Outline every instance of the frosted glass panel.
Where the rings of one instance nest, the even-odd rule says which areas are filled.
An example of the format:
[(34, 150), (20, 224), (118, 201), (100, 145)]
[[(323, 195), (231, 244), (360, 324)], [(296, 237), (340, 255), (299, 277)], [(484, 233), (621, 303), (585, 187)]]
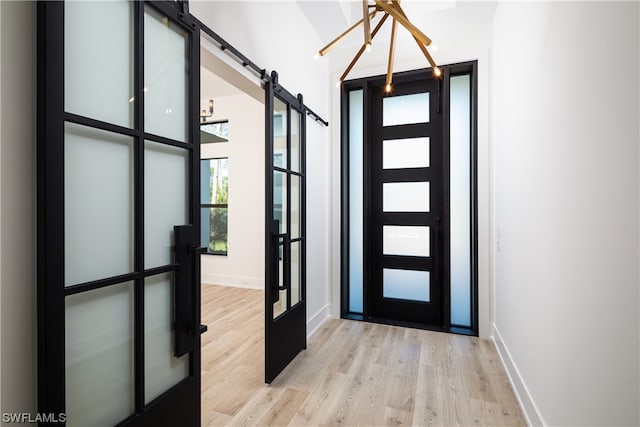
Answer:
[(430, 118), (429, 107), (429, 92), (408, 95), (387, 97), (383, 98), (383, 126), (389, 126), (429, 122)]
[(188, 77), (188, 38), (184, 30), (150, 7), (146, 6), (145, 11), (144, 57), (145, 131), (180, 141), (187, 141), (189, 120), (188, 115), (189, 110), (187, 93)]
[(450, 82), (450, 198), (451, 212), (450, 216), (451, 226), (451, 324), (470, 327), (471, 281), (471, 141), (471, 120), (470, 75), (465, 75), (451, 77)]
[(133, 95), (133, 35), (132, 2), (121, 1), (71, 1), (65, 3), (65, 47), (64, 51), (65, 81), (65, 111), (131, 128), (133, 121), (134, 102)]
[(430, 208), (429, 197), (429, 182), (401, 182), (397, 183), (383, 183), (383, 212), (428, 212)]
[(301, 284), (301, 241), (291, 242), (291, 306), (293, 306), (300, 301), (300, 296), (301, 292), (300, 288)]
[(174, 321), (173, 304), (173, 276), (171, 272), (145, 278), (145, 403), (148, 403), (188, 376), (189, 370), (188, 354), (178, 358), (174, 357), (175, 341), (175, 331), (172, 325)]
[(279, 233), (282, 234), (287, 232), (287, 181), (287, 176), (284, 172), (274, 171), (274, 187), (273, 189), (274, 193), (273, 197), (274, 197), (273, 203), (274, 207), (274, 219), (279, 221)]
[(363, 309), (363, 202), (363, 90), (349, 92), (349, 312), (362, 313)]
[(293, 239), (300, 237), (301, 217), (300, 219), (301, 207), (300, 205), (301, 201), (301, 177), (291, 174), (291, 206), (290, 210), (291, 220), (291, 233), (290, 237)]
[(390, 255), (413, 256), (428, 257), (430, 253), (430, 239), (429, 227), (425, 226), (395, 226), (385, 225), (383, 228), (383, 255)]
[(426, 302), (430, 302), (430, 272), (411, 270), (383, 269), (383, 297)]
[(300, 172), (301, 170), (301, 114), (297, 111), (291, 108), (291, 165), (290, 169), (296, 172)]
[(65, 379), (67, 426), (74, 427), (113, 425), (123, 420), (134, 412), (134, 405), (133, 282), (125, 283), (65, 297)]
[(279, 300), (273, 304), (273, 317), (274, 319), (284, 313), (286, 310), (287, 291), (285, 290), (280, 290), (279, 293)]
[(274, 166), (275, 166), (287, 169), (287, 105), (277, 98), (274, 98), (274, 121), (273, 125), (274, 139)]
[(430, 166), (430, 137), (424, 137), (418, 138), (387, 140), (383, 140), (383, 169), (421, 168)]
[(144, 211), (145, 221), (144, 225), (145, 237), (144, 243), (145, 265), (146, 269), (171, 264), (173, 259), (174, 226), (188, 224), (188, 202), (187, 181), (189, 154), (186, 150), (149, 141), (145, 141), (145, 170)]
[(127, 273), (133, 271), (133, 142), (132, 138), (75, 124), (65, 123), (65, 175), (64, 180), (65, 202), (65, 285), (72, 285)]

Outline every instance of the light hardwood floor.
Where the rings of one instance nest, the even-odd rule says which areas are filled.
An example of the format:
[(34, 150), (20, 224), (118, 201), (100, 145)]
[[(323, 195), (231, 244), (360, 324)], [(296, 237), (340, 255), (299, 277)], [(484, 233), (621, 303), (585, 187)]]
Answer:
[(202, 285), (202, 316), (209, 329), (202, 338), (202, 426), (230, 425), (291, 426), (324, 425), (358, 426), (407, 425), (466, 426), (497, 425), (526, 425), (496, 351), (490, 341), (477, 338), (338, 319), (329, 320), (308, 340), (308, 345), (271, 385), (264, 385), (263, 291), (208, 285)]

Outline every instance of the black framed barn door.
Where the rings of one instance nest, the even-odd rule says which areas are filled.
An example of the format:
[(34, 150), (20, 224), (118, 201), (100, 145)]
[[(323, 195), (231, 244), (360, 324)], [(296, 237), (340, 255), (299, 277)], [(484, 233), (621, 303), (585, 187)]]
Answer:
[(181, 2), (110, 1), (106, 2), (38, 2), (38, 407), (40, 414), (58, 414), (48, 421), (65, 421), (67, 426), (154, 426), (163, 425), (200, 426), (200, 406), (199, 195), (199, 31)]
[(405, 80), (394, 84), (393, 93), (387, 94), (374, 85), (369, 89), (371, 102), (369, 112), (370, 142), (365, 149), (370, 160), (365, 168), (369, 178), (368, 207), (369, 223), (367, 227), (369, 264), (369, 316), (373, 319), (443, 327), (444, 269), (444, 238), (443, 221), (445, 217), (442, 120), (440, 90), (440, 79), (421, 79), (413, 81)]
[(306, 148), (306, 116), (301, 95), (293, 96), (278, 84), (277, 73), (273, 72), (270, 79), (265, 82), (266, 140), (266, 174), (265, 303), (265, 382), (271, 383), (277, 376), (300, 351), (306, 348), (306, 212), (306, 183), (305, 178)]

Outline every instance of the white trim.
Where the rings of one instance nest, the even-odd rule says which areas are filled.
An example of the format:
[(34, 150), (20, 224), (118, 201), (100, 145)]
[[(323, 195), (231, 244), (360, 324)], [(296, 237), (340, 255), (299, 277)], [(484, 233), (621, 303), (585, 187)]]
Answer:
[(327, 304), (320, 309), (317, 313), (307, 320), (307, 339), (309, 339), (313, 334), (317, 332), (320, 328), (328, 319), (332, 317), (330, 313), (331, 313), (331, 304)]
[(206, 274), (202, 274), (201, 281), (202, 285), (215, 285), (251, 289), (264, 290), (264, 279), (261, 279), (249, 277), (225, 276)]
[(521, 408), (528, 426), (547, 426), (528, 388), (500, 334), (495, 323), (492, 323), (492, 334), (491, 338), (495, 346), (503, 366), (506, 372), (517, 400)]

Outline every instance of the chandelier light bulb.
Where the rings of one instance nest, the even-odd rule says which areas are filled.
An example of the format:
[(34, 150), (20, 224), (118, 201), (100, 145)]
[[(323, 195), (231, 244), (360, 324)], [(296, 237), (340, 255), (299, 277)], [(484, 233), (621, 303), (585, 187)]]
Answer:
[(365, 50), (367, 53), (371, 51), (371, 49), (372, 43), (367, 43), (366, 46)]
[(338, 80), (335, 85), (336, 88), (340, 88), (341, 82), (341, 80)]
[(437, 67), (435, 67), (433, 71), (434, 75), (437, 77), (441, 76), (441, 70)]
[(320, 59), (321, 56), (319, 52), (316, 52), (313, 57), (314, 60), (316, 60)]
[(390, 83), (387, 83), (385, 87), (385, 91), (390, 94), (392, 87)]
[(434, 43), (431, 43), (429, 46), (434, 52), (438, 50), (438, 46)]

